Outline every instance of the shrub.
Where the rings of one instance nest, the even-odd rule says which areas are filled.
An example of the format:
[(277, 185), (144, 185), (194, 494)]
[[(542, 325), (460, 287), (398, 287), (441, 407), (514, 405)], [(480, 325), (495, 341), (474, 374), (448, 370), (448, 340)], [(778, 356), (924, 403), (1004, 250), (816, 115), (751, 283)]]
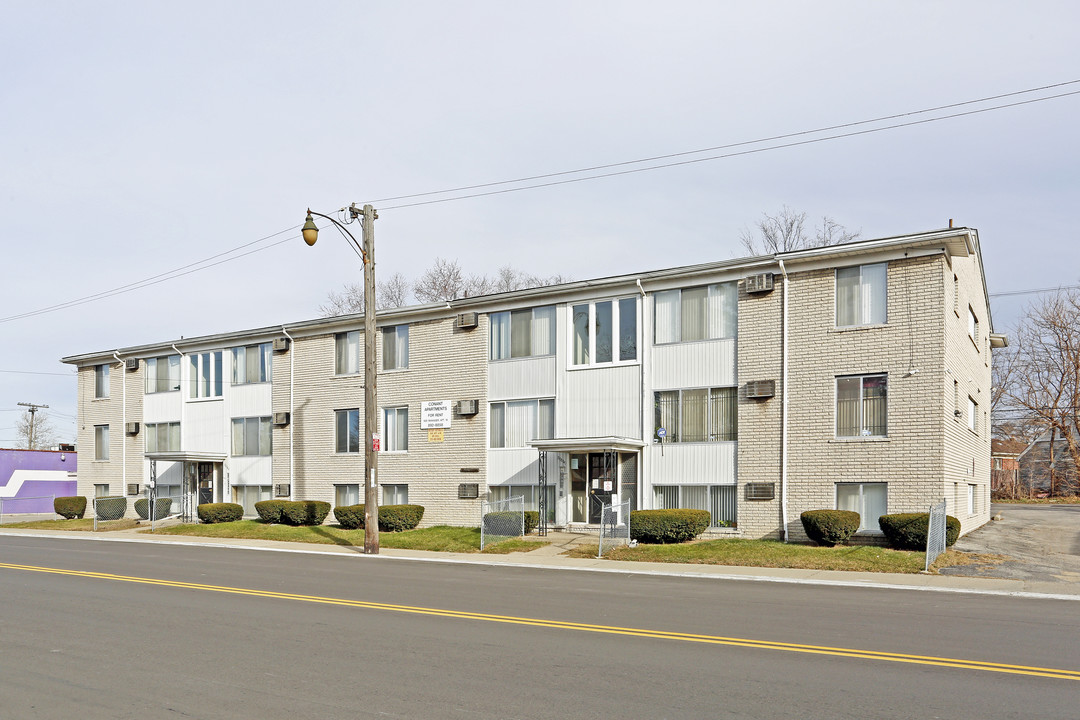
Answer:
[(803, 512), (800, 517), (804, 529), (808, 537), (815, 543), (829, 547), (844, 543), (858, 530), (860, 523), (860, 514), (852, 511), (822, 509)]
[(365, 504), (358, 504), (347, 506), (338, 506), (333, 509), (334, 515), (338, 523), (344, 529), (360, 529), (365, 528)]
[(68, 497), (58, 497), (54, 498), (54, 511), (59, 515), (67, 519), (83, 518), (85, 513), (87, 501), (86, 497), (80, 496), (70, 496)]
[(524, 526), (524, 531), (526, 535), (529, 534), (539, 526), (539, 511), (525, 511)]
[(282, 506), (280, 518), (283, 523), (295, 526), (308, 526), (321, 525), (329, 513), (331, 508), (330, 503), (322, 501), (312, 501), (282, 501)]
[(413, 529), (421, 522), (424, 512), (424, 507), (419, 505), (392, 505), (379, 507), (378, 511), (379, 515), (378, 524), (380, 532), (399, 532)]
[(679, 543), (689, 541), (704, 531), (709, 525), (711, 514), (706, 510), (684, 509), (670, 509), (666, 510), (639, 510), (630, 513), (630, 538), (645, 543)]
[[(901, 549), (922, 551), (926, 549), (929, 520), (929, 513), (901, 513), (897, 514), (884, 515), (879, 518), (879, 525), (890, 546), (896, 549)], [(958, 539), (961, 527), (959, 520), (952, 516), (946, 516), (946, 546), (953, 546)]]
[(243, 516), (243, 508), (240, 504), (232, 503), (206, 503), (198, 505), (197, 510), (197, 514), (200, 521), (204, 523), (209, 524), (239, 521)]
[(278, 500), (264, 500), (255, 503), (255, 508), (260, 518), (264, 523), (271, 524), (281, 523), (284, 504), (288, 501)]
[[(168, 497), (155, 499), (155, 506), (154, 519), (157, 520), (167, 517), (171, 508), (172, 499)], [(134, 503), (134, 508), (140, 519), (145, 520), (149, 520), (149, 501), (145, 498), (139, 498)]]
[(126, 513), (127, 507), (127, 498), (122, 496), (114, 497), (100, 497), (95, 499), (94, 506), (98, 520), (117, 520), (123, 518)]
[[(522, 524), (522, 513), (518, 511), (495, 511), (487, 513), (483, 516), (484, 532), (490, 534), (495, 534), (501, 536), (506, 536), (512, 529), (515, 536)], [(524, 520), (525, 526), (524, 533), (529, 532), (528, 523), (528, 514), (526, 511)]]

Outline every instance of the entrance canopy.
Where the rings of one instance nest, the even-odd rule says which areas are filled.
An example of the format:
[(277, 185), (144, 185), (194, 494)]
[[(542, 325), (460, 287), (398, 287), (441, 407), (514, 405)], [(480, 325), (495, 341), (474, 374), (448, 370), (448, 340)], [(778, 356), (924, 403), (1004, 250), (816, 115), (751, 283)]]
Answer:
[(564, 438), (544, 440), (529, 440), (527, 445), (541, 452), (583, 453), (611, 451), (622, 452), (637, 452), (645, 445), (641, 440), (612, 436), (607, 437), (577, 438)]
[(207, 462), (222, 463), (226, 458), (226, 454), (222, 453), (187, 451), (178, 451), (174, 452), (157, 452), (145, 453), (145, 458), (156, 461), (179, 462)]

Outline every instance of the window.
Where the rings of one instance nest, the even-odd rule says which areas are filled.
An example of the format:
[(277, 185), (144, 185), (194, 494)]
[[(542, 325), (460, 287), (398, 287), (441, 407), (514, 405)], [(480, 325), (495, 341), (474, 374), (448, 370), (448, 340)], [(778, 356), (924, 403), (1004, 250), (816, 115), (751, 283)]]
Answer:
[(701, 287), (659, 292), (655, 294), (655, 343), (660, 344), (729, 338), (735, 338), (737, 329), (737, 282), (728, 282)]
[(1003, 465), (1001, 458), (993, 458), (992, 465), (993, 469), (998, 470), (1003, 470)]
[(967, 484), (967, 515), (975, 515), (975, 509), (976, 485), (972, 484)]
[(846, 268), (837, 268), (836, 273), (836, 323), (838, 327), (845, 327), (876, 324), (884, 324), (887, 319), (887, 302), (886, 298), (887, 276), (887, 262)]
[(222, 361), (223, 351), (216, 351), (189, 355), (189, 398), (194, 399), (202, 398), (221, 397), (223, 380)]
[[(523, 497), (523, 510), (528, 511), (539, 511), (539, 485), (503, 485), (501, 486), (492, 486), (488, 488), (488, 502), (502, 501), (518, 497)], [(545, 497), (545, 506), (549, 522), (555, 522), (555, 488), (552, 484), (546, 488)]]
[(958, 276), (954, 273), (953, 278), (953, 309), (958, 317), (960, 314), (960, 309), (959, 286)]
[(109, 460), (109, 425), (98, 425), (94, 426), (95, 436), (95, 460), (102, 461)]
[(264, 486), (234, 486), (233, 490), (234, 502), (243, 506), (243, 516), (253, 516), (258, 514), (255, 505), (258, 502), (272, 499), (271, 496), (271, 486), (266, 485)]
[(968, 428), (973, 432), (977, 432), (977, 427), (978, 405), (970, 396), (968, 399)]
[(400, 325), (382, 329), (383, 338), (383, 370), (402, 369), (408, 368), (409, 360), (409, 325)]
[(399, 505), (408, 504), (408, 484), (391, 484), (389, 485), (381, 485), (382, 491), (382, 500), (381, 504), (384, 506), (391, 505)]
[(858, 531), (878, 532), (880, 528), (878, 522), (881, 515), (887, 514), (887, 483), (836, 483), (836, 509), (853, 511), (860, 514), (860, 524)]
[(268, 456), (272, 454), (271, 431), (271, 417), (265, 417), (232, 418), (232, 456)]
[(339, 375), (356, 374), (360, 372), (360, 331), (351, 331), (350, 332), (340, 333), (335, 336), (335, 373)]
[(350, 506), (360, 504), (359, 483), (351, 483), (349, 484), (335, 484), (335, 507)]
[(360, 452), (360, 418), (358, 409), (335, 410), (335, 423), (336, 453), (355, 453)]
[(95, 398), (109, 398), (109, 390), (110, 367), (108, 364), (96, 365), (94, 369), (95, 385)]
[(542, 399), (538, 400), (511, 401), (490, 403), (490, 448), (525, 448), (529, 440), (550, 439), (554, 438), (554, 399)]
[(737, 440), (737, 387), (662, 391), (654, 393), (655, 413), (655, 430), (665, 429), (664, 442), (712, 442)]
[(180, 390), (180, 355), (175, 355), (146, 359), (146, 380), (145, 393), (151, 393), (175, 391)]
[(101, 484), (94, 484), (95, 494), (95, 498), (101, 498), (109, 496), (109, 484), (105, 483)]
[(145, 436), (146, 452), (150, 453), (159, 452), (176, 452), (180, 450), (180, 422), (170, 423), (147, 423), (144, 430)]
[(555, 353), (555, 339), (556, 317), (554, 305), (534, 308), (494, 313), (490, 314), (491, 336), (491, 360), (501, 360), (505, 359), (551, 355)]
[(836, 433), (838, 437), (885, 437), (887, 429), (887, 375), (877, 375), (838, 377), (836, 388)]
[(637, 357), (637, 297), (617, 299), (572, 306), (573, 320), (573, 340), (572, 361), (574, 365), (585, 365), (635, 361)]
[(968, 330), (969, 336), (978, 348), (979, 340), (979, 322), (974, 312), (969, 305), (968, 312)]
[(736, 498), (736, 485), (716, 485), (712, 486), (696, 485), (685, 485), (683, 486), (654, 486), (653, 509), (695, 509), (708, 510), (711, 515), (710, 527), (734, 527), (736, 522), (735, 502)]
[(383, 409), (383, 447), (386, 452), (406, 452), (408, 448), (408, 407), (392, 407)]
[(263, 344), (232, 348), (232, 384), (245, 384), (267, 382), (271, 381), (271, 367), (272, 347), (271, 343), (261, 343)]

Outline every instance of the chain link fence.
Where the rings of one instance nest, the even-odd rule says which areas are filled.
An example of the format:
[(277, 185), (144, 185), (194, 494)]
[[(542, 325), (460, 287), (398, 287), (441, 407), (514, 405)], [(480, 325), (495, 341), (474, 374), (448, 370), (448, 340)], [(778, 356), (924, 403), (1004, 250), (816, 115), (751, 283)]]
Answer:
[(929, 513), (925, 566), (924, 571), (929, 571), (929, 567), (946, 548), (946, 503), (943, 499), (939, 504), (931, 506)]
[(98, 497), (93, 499), (94, 521), (94, 531), (98, 530), (99, 522), (119, 520), (125, 516), (127, 508), (127, 498), (122, 496), (115, 497)]
[(601, 524), (599, 538), (598, 557), (602, 557), (605, 553), (618, 545), (630, 543), (630, 500), (628, 499), (620, 503), (603, 505), (601, 515)]
[(481, 532), (481, 550), (490, 545), (510, 539), (524, 536), (525, 519), (524, 496), (516, 496), (501, 500), (489, 502), (485, 501), (481, 504), (482, 511)]
[(18, 514), (31, 514), (54, 513), (55, 494), (47, 496), (19, 497), (0, 497), (0, 524), (3, 523), (5, 513), (9, 515)]

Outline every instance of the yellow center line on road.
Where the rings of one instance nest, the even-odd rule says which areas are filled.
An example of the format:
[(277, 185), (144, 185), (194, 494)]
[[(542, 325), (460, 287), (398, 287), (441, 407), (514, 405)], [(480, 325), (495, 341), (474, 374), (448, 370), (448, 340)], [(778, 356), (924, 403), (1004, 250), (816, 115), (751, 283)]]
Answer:
[(1072, 680), (1080, 680), (1080, 671), (1007, 664), (981, 661), (770, 641), (592, 624), (441, 609), (222, 586), (93, 572), (5, 563), (0, 563), (0, 568), (184, 589), (386, 611), (450, 618), (597, 633), (792, 652), (904, 663)]

